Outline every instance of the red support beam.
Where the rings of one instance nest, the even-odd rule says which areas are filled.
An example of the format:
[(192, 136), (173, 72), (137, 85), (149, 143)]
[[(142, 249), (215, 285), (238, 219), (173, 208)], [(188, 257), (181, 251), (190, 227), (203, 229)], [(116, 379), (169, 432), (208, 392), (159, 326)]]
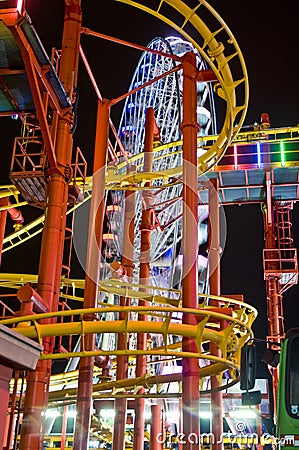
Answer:
[(20, 393), (18, 393), (18, 391), (19, 371), (15, 370), (14, 375), (14, 383), (13, 390), (10, 396), (10, 403), (9, 407), (10, 413), (9, 417), (7, 417), (8, 421), (6, 441), (6, 446), (4, 446), (4, 450), (9, 450), (13, 448), (13, 445), (12, 445), (14, 434), (16, 434), (16, 430), (15, 426), (16, 420), (16, 411), (17, 399), (18, 397), (18, 402), (20, 402)]
[(122, 45), (124, 45), (127, 47), (136, 49), (141, 51), (144, 52), (152, 53), (163, 57), (169, 58), (176, 61), (180, 61), (181, 59), (179, 56), (160, 51), (147, 47), (143, 46), (130, 42), (126, 41), (110, 36), (97, 32), (93, 31), (88, 28), (82, 27), (81, 30), (83, 34), (94, 36), (109, 41)]
[[(153, 214), (151, 206), (151, 195), (149, 191), (143, 190), (144, 204), (144, 208), (142, 211), (142, 215), (140, 231), (141, 234), (139, 282), (145, 286), (150, 284), (150, 235), (152, 230), (153, 220)], [(144, 172), (151, 172), (152, 165), (155, 125), (156, 126), (153, 107), (146, 110), (144, 153)], [(145, 398), (136, 398), (135, 405), (134, 437), (133, 446), (133, 450), (143, 450), (144, 442), (144, 430), (145, 420), (144, 418)], [(136, 377), (143, 376), (146, 372), (146, 356), (139, 354), (136, 358)], [(137, 350), (146, 350), (147, 346), (147, 333), (138, 333), (137, 338)], [(138, 321), (147, 321), (147, 316), (139, 313)], [(139, 300), (139, 306), (147, 306), (147, 301)], [(138, 394), (145, 393), (143, 388), (138, 391)], [(146, 187), (150, 187), (150, 183), (146, 183)], [(143, 289), (145, 293), (147, 289)]]
[(10, 368), (0, 364), (0, 396), (1, 400), (0, 405), (0, 450), (2, 450), (4, 445), (5, 432), (6, 430), (7, 412), (9, 401), (10, 386), (10, 382), (12, 375), (13, 370)]
[[(282, 296), (280, 292), (279, 276), (277, 272), (277, 275), (271, 275), (266, 277), (267, 314), (268, 316), (268, 338), (269, 342), (281, 342), (284, 337), (284, 322), (283, 313)], [(276, 239), (273, 214), (271, 194), (270, 195), (270, 188), (267, 193), (267, 205), (264, 211), (265, 249), (276, 249)], [(271, 367), (270, 370), (272, 376), (274, 411), (276, 411), (276, 405), (278, 389), (278, 367)], [(271, 269), (274, 273), (278, 269), (277, 262), (273, 262)], [(267, 255), (271, 257), (271, 253)]]
[[(221, 296), (220, 275), (220, 225), (219, 208), (218, 185), (218, 178), (212, 178), (208, 184), (209, 208), (209, 240), (208, 244), (209, 266), (209, 278), (210, 294), (218, 296)], [(223, 420), (222, 391), (217, 391), (219, 384), (216, 375), (211, 375), (211, 387), (213, 390), (211, 394), (211, 409), (212, 417), (211, 422), (212, 426), (211, 429), (215, 443), (213, 445), (213, 450), (221, 450), (223, 447), (222, 439), (223, 433)], [(221, 353), (216, 343), (210, 342), (210, 354), (221, 357)], [(210, 305), (215, 307), (219, 306), (217, 301), (210, 299)]]
[[(198, 182), (197, 159), (197, 134), (199, 130), (196, 112), (197, 108), (196, 85), (197, 70), (196, 65), (196, 57), (194, 53), (187, 53), (183, 59), (183, 120), (181, 127), (183, 138), (183, 231), (182, 239), (183, 253), (182, 307), (196, 309), (198, 305)], [(197, 359), (184, 357), (182, 363), (183, 370), (182, 375), (182, 386), (183, 432), (186, 438), (185, 450), (199, 450), (199, 434), (200, 430), (199, 421), (199, 365)], [(181, 349), (185, 352), (198, 352), (195, 340), (184, 336)], [(183, 324), (196, 325), (196, 318), (191, 314), (185, 313), (183, 317)], [(193, 439), (189, 439), (192, 435)]]
[[(85, 281), (84, 302), (84, 308), (95, 308), (98, 304), (98, 289), (99, 285), (101, 253), (103, 229), (103, 225), (105, 210), (105, 177), (106, 171), (110, 110), (108, 104), (108, 100), (98, 101), (98, 108), (96, 130), (93, 171), (92, 188), (92, 195), (90, 211)], [(94, 357), (88, 357), (80, 359), (77, 398), (77, 412), (73, 450), (88, 450), (88, 445), (92, 403), (93, 374), (94, 364)], [(84, 337), (84, 342), (81, 342), (81, 347), (87, 351), (95, 349), (95, 335), (89, 334)], [(92, 314), (91, 316), (85, 316), (85, 320), (96, 320)]]
[(65, 449), (66, 441), (67, 423), (67, 416), (68, 408), (69, 407), (65, 406), (63, 408), (62, 424), (61, 439), (60, 450), (64, 450)]
[[(47, 155), (53, 169), (49, 171), (49, 178), (47, 195), (46, 216), (42, 239), (38, 276), (38, 283), (37, 292), (43, 299), (48, 311), (56, 311), (58, 307), (65, 233), (66, 216), (68, 200), (69, 167), (71, 163), (73, 144), (71, 129), (72, 125), (68, 117), (59, 117), (57, 121), (57, 127), (55, 149), (55, 153), (52, 152), (52, 142), (38, 89), (35, 70), (32, 62), (24, 50), (26, 66), (31, 78), (30, 85), (36, 100), (36, 106), (39, 110), (38, 118), (41, 122), (41, 127), (44, 127), (43, 134), (47, 148)], [(45, 411), (47, 407), (50, 377), (51, 373), (51, 361), (39, 361), (36, 370), (29, 373), (24, 408), (24, 414), (21, 432), (20, 445), (20, 450), (42, 450), (44, 446)], [(80, 4), (80, 0), (74, 0), (72, 5), (66, 5), (65, 10), (60, 76), (61, 81), (67, 93), (71, 95), (77, 79), (80, 30), (82, 17)], [(54, 343), (53, 337), (43, 339), (44, 353), (52, 352)], [(56, 169), (56, 161), (59, 161), (60, 170)]]
[(163, 424), (161, 410), (161, 406), (160, 404), (156, 404), (151, 406), (151, 420), (150, 441), (150, 450), (163, 450), (162, 442), (163, 440)]
[[(266, 289), (267, 301), (268, 323), (268, 340), (271, 342), (280, 342), (285, 338), (282, 298), (279, 281), (280, 277), (278, 270), (277, 262), (273, 261), (269, 268), (275, 272), (277, 269), (277, 275), (266, 276)], [(271, 190), (271, 177), (270, 172), (266, 172), (266, 192), (267, 196), (264, 211), (265, 249), (277, 249), (277, 242), (275, 230), (275, 225), (274, 214)], [(276, 412), (276, 406), (278, 386), (278, 377), (279, 373), (277, 367), (272, 367), (271, 370), (273, 390), (274, 410)], [(271, 259), (271, 252), (267, 254)], [(274, 259), (277, 252), (273, 252)]]
[[(7, 218), (7, 209), (4, 209), (0, 211), (0, 263), (1, 265), (2, 254), (3, 242), (5, 235), (6, 224)], [(0, 198), (0, 205), (1, 207), (5, 207), (8, 206), (9, 202), (8, 196), (4, 198)]]
[[(132, 282), (133, 270), (134, 233), (135, 217), (135, 208), (136, 196), (134, 191), (126, 190), (125, 194), (124, 215), (124, 236), (122, 254), (122, 262), (128, 282)], [(125, 432), (127, 409), (127, 398), (119, 398), (115, 397), (115, 413), (113, 435), (113, 449), (118, 450), (125, 450)], [(123, 380), (128, 378), (128, 356), (124, 355), (117, 356), (116, 375), (116, 380)], [(118, 334), (118, 349), (121, 350), (127, 348), (128, 343), (126, 334)], [(129, 306), (129, 299), (122, 296), (120, 299), (120, 306)], [(119, 320), (125, 320), (127, 314), (121, 311), (119, 314)]]

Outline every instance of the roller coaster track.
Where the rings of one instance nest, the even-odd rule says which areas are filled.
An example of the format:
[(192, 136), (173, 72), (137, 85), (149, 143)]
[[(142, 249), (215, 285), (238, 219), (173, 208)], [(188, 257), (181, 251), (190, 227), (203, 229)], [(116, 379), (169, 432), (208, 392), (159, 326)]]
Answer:
[[(2, 253), (10, 250), (32, 238), (42, 232), (45, 219), (45, 213), (39, 217), (23, 227), (7, 236), (3, 240), (3, 248)], [(91, 192), (86, 192), (85, 197), (83, 201), (75, 205), (68, 210), (67, 213), (68, 214), (72, 213), (76, 208), (84, 203), (89, 200), (91, 196)], [(16, 205), (11, 206), (18, 207), (17, 203)], [(0, 193), (2, 188), (0, 186)]]
[[(213, 296), (206, 294), (199, 294), (199, 309), (192, 310), (181, 307), (182, 291), (175, 289), (151, 286), (147, 293), (143, 292), (144, 285), (138, 284), (129, 284), (117, 278), (99, 282), (99, 292), (149, 302), (147, 306), (139, 306), (121, 307), (101, 302), (98, 308), (88, 310), (80, 309), (19, 317), (13, 317), (1, 320), (1, 324), (9, 326), (13, 325), (18, 332), (27, 337), (41, 340), (46, 336), (76, 336), (80, 338), (89, 333), (114, 334), (123, 333), (127, 334), (150, 333), (161, 336), (160, 346), (152, 346), (142, 351), (128, 345), (125, 350), (119, 350), (115, 347), (108, 350), (95, 350), (91, 352), (83, 350), (49, 354), (42, 353), (41, 358), (56, 360), (67, 358), (91, 356), (110, 356), (112, 365), (114, 365), (116, 355), (126, 354), (133, 365), (136, 356), (142, 354), (154, 359), (158, 356), (164, 364), (172, 364), (178, 359), (185, 357), (197, 358), (205, 362), (200, 371), (200, 382), (203, 390), (204, 382), (206, 387), (211, 374), (215, 374), (221, 379), (225, 370), (230, 372), (230, 385), (223, 385), (223, 389), (237, 382), (240, 366), (240, 351), (245, 342), (252, 337), (251, 326), (257, 315), (257, 310), (252, 306), (240, 301), (221, 296)], [(149, 372), (143, 376), (114, 381), (105, 380), (93, 385), (93, 398), (112, 398), (120, 396), (134, 398), (138, 389), (144, 387), (148, 397), (154, 396), (151, 387), (180, 381), (181, 373), (169, 375)], [(54, 375), (51, 380), (50, 404), (70, 404), (76, 402), (76, 391), (77, 371), (67, 374)], [(16, 290), (25, 283), (37, 284), (37, 275), (25, 274), (0, 274), (0, 286)], [(61, 278), (61, 287), (68, 287), (68, 299), (83, 303), (84, 280)], [(192, 353), (182, 351), (180, 337), (191, 336), (195, 339), (197, 351)], [(221, 350), (221, 356), (217, 357), (203, 351), (203, 344), (208, 341), (216, 342)], [(191, 326), (182, 324), (182, 316), (187, 311), (197, 316), (197, 324)], [(138, 320), (139, 313), (148, 315), (149, 320), (143, 323)], [(59, 326), (55, 323), (41, 324), (42, 319), (59, 320)], [(92, 321), (85, 321), (85, 314), (93, 314), (96, 319)], [(211, 299), (218, 304), (217, 308), (208, 306)], [(124, 319), (118, 320), (119, 311), (126, 314)], [(224, 329), (219, 326), (224, 320), (226, 324)], [(164, 394), (165, 397), (173, 395), (178, 396), (179, 392), (174, 394)], [(66, 296), (61, 291), (61, 297)], [(151, 358), (147, 364), (151, 364)]]
[[(248, 304), (224, 297), (201, 294), (199, 300), (201, 308), (192, 310), (180, 306), (181, 291), (161, 288), (152, 288), (150, 294), (145, 295), (141, 285), (131, 285), (119, 280), (110, 280), (106, 282), (100, 282), (100, 291), (123, 295), (132, 298), (151, 300), (151, 306), (135, 306), (123, 307), (102, 303), (99, 308), (71, 310), (4, 319), (0, 324), (16, 326), (16, 330), (24, 336), (41, 341), (46, 336), (62, 336), (76, 335), (80, 337), (90, 333), (122, 333), (130, 335), (138, 333), (151, 333), (161, 336), (161, 345), (148, 347), (142, 351), (128, 345), (127, 349), (120, 350), (115, 347), (104, 350), (87, 351), (83, 348), (79, 351), (74, 351), (59, 353), (41, 353), (41, 359), (62, 359), (75, 357), (96, 356), (108, 356), (127, 355), (134, 359), (137, 355), (158, 356), (165, 362), (184, 357), (198, 358), (214, 364), (204, 367), (201, 371), (201, 378), (209, 377), (213, 372), (220, 376), (226, 370), (231, 370), (232, 380), (237, 379), (240, 365), (240, 354), (241, 348), (248, 339), (252, 337), (251, 326), (257, 315), (256, 309)], [(0, 285), (13, 287), (17, 288), (18, 284), (28, 280), (33, 281), (36, 276), (24, 275), (2, 275)], [(197, 351), (187, 352), (182, 349), (182, 341), (177, 338), (186, 336), (192, 337), (196, 342)], [(221, 351), (221, 356), (215, 356), (203, 351), (203, 344), (208, 341), (216, 342)], [(197, 319), (196, 325), (186, 325), (182, 323), (182, 317), (185, 312), (194, 314)], [(72, 285), (80, 289), (84, 288), (84, 280), (62, 280), (62, 283)], [(56, 323), (41, 323), (42, 319), (55, 319), (60, 320), (59, 328)], [(149, 317), (148, 321), (138, 321), (138, 314), (145, 314)], [(140, 384), (135, 380), (126, 381), (128, 388)], [(210, 307), (208, 304), (211, 298), (218, 303), (218, 307)], [(92, 314), (96, 320), (90, 321), (85, 321), (86, 314)], [(122, 320), (116, 318), (120, 311), (126, 315)], [(167, 298), (170, 292), (177, 295), (177, 298)], [(224, 328), (220, 327), (222, 320), (227, 324)], [(116, 387), (111, 384), (105, 390)]]

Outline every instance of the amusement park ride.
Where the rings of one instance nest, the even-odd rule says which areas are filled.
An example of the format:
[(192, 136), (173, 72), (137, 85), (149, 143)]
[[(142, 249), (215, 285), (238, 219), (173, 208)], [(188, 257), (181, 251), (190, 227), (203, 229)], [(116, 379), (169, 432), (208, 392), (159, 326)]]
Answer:
[[(246, 446), (244, 431), (233, 417), (242, 417), (241, 394), (236, 388), (239, 379), (242, 348), (253, 342), (252, 325), (257, 315), (256, 309), (243, 301), (242, 293), (229, 298), (222, 296), (220, 283), (221, 223), (221, 205), (261, 203), (263, 207), (265, 242), (263, 258), (268, 310), (268, 349), (274, 357), (283, 344), (281, 369), (271, 368), (274, 406), (280, 405), (276, 420), (285, 415), (294, 428), (277, 427), (282, 436), (296, 433), (299, 403), (294, 385), (296, 366), (286, 354), (298, 352), (298, 335), (293, 333), (286, 340), (282, 303), (283, 293), (298, 280), (297, 251), (293, 244), (291, 213), (294, 201), (298, 200), (298, 127), (271, 129), (268, 114), (262, 114), (261, 122), (248, 131), (242, 130), (248, 104), (248, 79), (242, 54), (232, 33), (218, 14), (206, 1), (162, 0), (158, 2), (118, 0), (164, 22), (174, 30), (171, 37), (154, 37), (147, 47), (82, 27), (81, 0), (66, 0), (61, 50), (53, 49), (51, 57), (47, 55), (22, 1), (0, 0), (0, 116), (18, 118), (21, 135), (15, 138), (10, 173), (11, 184), (0, 187), (0, 238), (2, 255), (42, 233), (38, 274), (0, 274), (1, 295), (0, 348), (0, 449), (39, 450), (48, 447), (81, 450), (89, 448), (142, 449), (147, 445), (153, 450), (166, 447), (196, 449), (203, 445), (218, 449), (230, 443), (225, 433), (243, 432), (234, 445)], [(103, 98), (80, 39), (82, 35), (113, 42), (142, 52), (128, 91), (113, 99)], [(76, 144), (79, 92), (79, 59), (87, 73), (97, 100), (93, 170), (89, 177), (85, 156)], [(84, 267), (85, 279), (71, 279), (71, 269), (75, 256)], [(25, 223), (22, 212), (24, 204), (41, 213), (30, 224)], [(118, 127), (113, 124), (110, 111), (117, 104), (123, 105)], [(7, 214), (14, 220), (15, 230), (10, 234), (5, 233)], [(248, 422), (248, 430), (263, 433), (263, 423), (257, 419), (258, 425)], [(204, 428), (200, 419), (204, 412), (212, 415), (210, 427)], [(269, 390), (262, 392), (262, 402), (267, 405)], [(60, 362), (60, 373), (55, 373), (53, 361)], [(253, 444), (260, 448), (265, 444), (259, 440)], [(209, 251), (200, 252), (203, 243)], [(200, 438), (204, 433), (207, 440), (204, 444)]]

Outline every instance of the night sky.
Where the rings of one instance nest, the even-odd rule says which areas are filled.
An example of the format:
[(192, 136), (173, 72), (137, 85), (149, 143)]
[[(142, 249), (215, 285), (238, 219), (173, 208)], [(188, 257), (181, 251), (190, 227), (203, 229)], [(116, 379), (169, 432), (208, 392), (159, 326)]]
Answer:
[[(240, 0), (230, 0), (220, 1), (214, 0), (209, 2), (230, 28), (240, 47), (244, 57), (249, 77), (250, 101), (245, 123), (249, 125), (260, 119), (261, 112), (269, 113), (272, 127), (293, 126), (299, 122), (298, 106), (299, 100), (298, 30), (297, 3), (293, 0), (286, 2), (253, 1), (240, 4)], [(222, 275), (221, 280), (223, 294), (244, 294), (245, 301), (259, 308), (259, 316), (254, 327), (256, 336), (263, 337), (267, 334), (266, 297), (262, 265), (262, 250), (264, 243), (262, 215), (260, 204), (237, 206), (227, 206), (225, 210), (227, 225), (227, 238), (221, 262)], [(154, 37), (174, 34), (167, 25), (135, 9), (112, 0), (82, 0), (83, 16), (83, 26), (102, 33), (108, 34), (146, 46)], [(127, 91), (137, 63), (141, 54), (135, 50), (129, 49), (88, 36), (82, 36), (82, 44), (103, 96), (107, 98), (114, 98)], [(49, 53), (53, 46), (60, 48), (63, 25), (64, 0), (27, 0), (26, 4), (29, 14), (45, 48)], [(89, 162), (89, 174), (91, 173), (96, 103), (96, 97), (81, 63), (80, 65), (79, 88), (80, 93), (78, 127), (74, 136), (75, 144), (79, 146)], [(25, 248), (16, 250), (10, 254), (3, 254), (2, 272), (28, 272), (37, 266), (39, 246), (28, 243)], [(13, 136), (19, 134), (19, 123), (8, 118), (0, 119), (0, 132), (3, 140), (1, 152), (7, 164), (1, 164), (0, 175), (3, 183), (8, 183), (9, 163), (11, 157)], [(286, 329), (299, 325), (299, 321), (295, 313), (299, 287), (294, 286), (284, 296), (285, 323)], [(295, 245), (299, 245), (299, 206), (294, 205), (293, 222)], [(15, 263), (30, 250), (30, 259), (24, 268), (24, 263)], [(112, 112), (112, 119), (117, 123), (121, 109), (116, 107)], [(28, 221), (41, 212), (26, 209)], [(36, 238), (35, 244), (39, 244), (40, 238)]]

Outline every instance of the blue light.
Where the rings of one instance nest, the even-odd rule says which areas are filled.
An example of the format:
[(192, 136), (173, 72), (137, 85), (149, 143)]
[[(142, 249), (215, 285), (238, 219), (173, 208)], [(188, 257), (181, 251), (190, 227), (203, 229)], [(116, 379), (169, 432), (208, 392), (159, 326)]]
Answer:
[(136, 127), (135, 127), (131, 125), (128, 125), (121, 128), (121, 133), (127, 136), (128, 136), (132, 133), (136, 133)]
[(258, 166), (260, 169), (261, 165), (261, 145), (258, 141), (257, 146), (257, 160)]
[(127, 125), (127, 126), (122, 127), (122, 132), (127, 131), (132, 131), (136, 129), (136, 128), (131, 125)]

